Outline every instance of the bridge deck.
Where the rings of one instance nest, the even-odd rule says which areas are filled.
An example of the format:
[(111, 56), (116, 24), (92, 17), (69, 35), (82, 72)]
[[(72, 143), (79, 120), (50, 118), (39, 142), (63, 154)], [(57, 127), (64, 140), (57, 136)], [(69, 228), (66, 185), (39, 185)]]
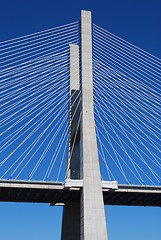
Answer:
[[(73, 202), (78, 202), (80, 198), (80, 188), (82, 188), (78, 186), (74, 187), (65, 187), (63, 182), (46, 182), (30, 181), (32, 182), (24, 181), (20, 181), (0, 180), (0, 201), (11, 202), (25, 202), (44, 203), (59, 204), (63, 204)], [(110, 189), (106, 187), (102, 188), (104, 200), (105, 205), (120, 205), (141, 206), (157, 206), (161, 207), (161, 186), (148, 186), (126, 185), (118, 185), (118, 189)]]

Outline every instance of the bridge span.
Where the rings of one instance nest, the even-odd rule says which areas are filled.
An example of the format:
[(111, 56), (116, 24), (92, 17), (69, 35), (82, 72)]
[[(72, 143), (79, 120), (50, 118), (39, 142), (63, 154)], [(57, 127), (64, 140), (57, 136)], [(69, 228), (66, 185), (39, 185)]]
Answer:
[[(50, 182), (30, 181), (0, 180), (0, 201), (15, 202), (21, 202), (44, 203), (48, 203), (52, 205), (64, 205), (68, 203), (80, 202), (80, 190), (83, 186), (83, 181), (79, 180), (71, 180), (64, 182)], [(104, 201), (104, 205), (116, 205), (139, 206), (156, 206), (161, 207), (161, 186), (153, 186), (129, 185), (117, 184), (117, 181), (112, 182), (102, 181), (102, 189)]]

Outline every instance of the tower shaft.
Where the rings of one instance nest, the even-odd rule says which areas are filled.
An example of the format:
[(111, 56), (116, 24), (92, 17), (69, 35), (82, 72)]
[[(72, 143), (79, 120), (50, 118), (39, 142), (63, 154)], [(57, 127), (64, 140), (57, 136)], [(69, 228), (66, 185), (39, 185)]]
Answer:
[(83, 188), (81, 194), (81, 240), (107, 240), (106, 220), (105, 219), (104, 206), (100, 173), (98, 154), (97, 143), (96, 138), (94, 117), (93, 98), (93, 91), (92, 56), (92, 37), (91, 16), (91, 12), (85, 11), (81, 11), (81, 92), (82, 96), (81, 107), (82, 111), (81, 128), (81, 177), (83, 180)]

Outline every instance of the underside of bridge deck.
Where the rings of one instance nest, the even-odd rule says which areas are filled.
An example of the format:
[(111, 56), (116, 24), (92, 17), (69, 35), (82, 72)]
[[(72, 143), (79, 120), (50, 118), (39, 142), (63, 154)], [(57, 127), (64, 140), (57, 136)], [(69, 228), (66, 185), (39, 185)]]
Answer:
[[(0, 180), (0, 201), (15, 202), (21, 202), (44, 203), (49, 203), (53, 205), (59, 205), (69, 203), (79, 202), (80, 196), (80, 187), (65, 187), (64, 183), (60, 182), (35, 182), (31, 181), (31, 182), (20, 181)], [(156, 206), (161, 207), (161, 186), (147, 186), (125, 185), (118, 185), (117, 189), (102, 188), (104, 201), (104, 205), (116, 205), (137, 206)]]

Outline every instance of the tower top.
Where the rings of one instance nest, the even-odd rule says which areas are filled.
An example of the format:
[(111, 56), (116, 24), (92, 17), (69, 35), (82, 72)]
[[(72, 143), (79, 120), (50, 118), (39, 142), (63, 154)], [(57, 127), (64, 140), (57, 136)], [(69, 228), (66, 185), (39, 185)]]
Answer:
[[(81, 10), (81, 18), (85, 18), (87, 22), (87, 19), (90, 19), (91, 20), (91, 11)], [(90, 22), (91, 22), (92, 21), (90, 21)]]
[(81, 14), (85, 14), (88, 15), (86, 14), (91, 15), (91, 11), (83, 10), (81, 10)]

